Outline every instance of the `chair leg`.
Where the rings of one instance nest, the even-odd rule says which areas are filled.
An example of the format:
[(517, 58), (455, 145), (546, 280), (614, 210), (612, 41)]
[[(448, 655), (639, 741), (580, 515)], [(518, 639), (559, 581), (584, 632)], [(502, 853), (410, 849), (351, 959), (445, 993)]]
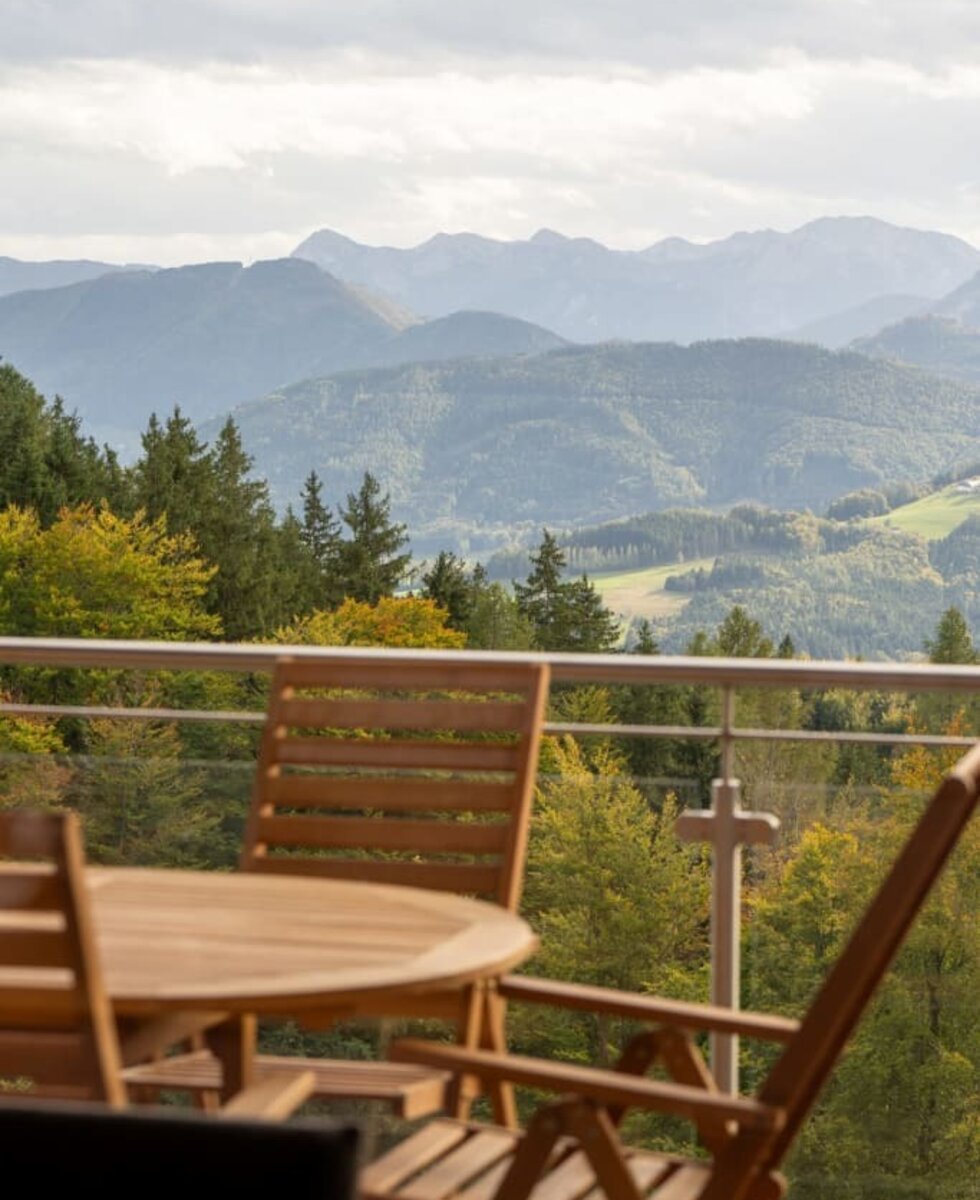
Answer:
[[(479, 1047), (482, 1034), (483, 1000), (483, 988), (479, 984), (465, 988), (460, 998), (460, 1012), (457, 1021), (457, 1044), (473, 1050)], [(474, 1097), (480, 1094), (481, 1086), (479, 1081), (471, 1076), (455, 1076), (447, 1087), (446, 1110), (448, 1114), (460, 1120), (467, 1120)]]
[[(492, 983), (483, 990), (483, 1025), (481, 1043), (482, 1047), (505, 1054), (507, 1049), (506, 1032), (506, 1002), (497, 992)], [(499, 1080), (487, 1083), (487, 1091), (491, 1104), (495, 1123), (506, 1128), (515, 1129), (519, 1126), (513, 1085), (507, 1081)]]

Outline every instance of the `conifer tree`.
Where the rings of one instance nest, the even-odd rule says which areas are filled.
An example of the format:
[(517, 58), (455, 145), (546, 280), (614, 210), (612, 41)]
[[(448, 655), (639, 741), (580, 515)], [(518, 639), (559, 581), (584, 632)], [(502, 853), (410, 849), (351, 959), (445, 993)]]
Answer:
[(121, 501), (123, 480), (115, 455), (98, 448), (92, 440), (83, 437), (78, 416), (66, 412), (59, 398), (49, 405), (28, 380), (8, 364), (0, 364), (0, 507), (15, 505), (33, 510), (45, 529), (55, 521), (61, 508), (87, 502), (98, 505), (107, 499), (114, 507)]
[(937, 625), (934, 638), (926, 640), (925, 647), (933, 664), (974, 664), (977, 660), (977, 655), (969, 628), (961, 611), (955, 607), (950, 607), (944, 612)]
[(389, 495), (381, 495), (380, 486), (374, 476), (366, 471), (358, 493), (348, 493), (346, 507), (341, 508), (340, 515), (351, 536), (342, 542), (339, 556), (340, 570), (345, 596), (372, 604), (393, 593), (406, 576), (411, 560), (411, 553), (402, 553), (408, 541), (405, 525), (391, 521)]
[(330, 508), (322, 501), (322, 484), (315, 471), (311, 471), (304, 483), (301, 495), (303, 519), (299, 525), (299, 536), (309, 560), (310, 572), (308, 608), (325, 609), (336, 607), (344, 597), (341, 575), (341, 527)]
[(453, 552), (441, 551), (429, 569), (422, 576), (422, 596), (432, 600), (448, 612), (450, 627), (463, 630), (472, 612), (477, 588), (472, 578), (466, 571), (465, 563)]
[(603, 652), (611, 649), (618, 642), (619, 632), (616, 618), (602, 603), (601, 599), (584, 574), (579, 580), (563, 581), (562, 576), (567, 559), (554, 536), (545, 528), (540, 546), (530, 554), (531, 570), (524, 584), (515, 583), (515, 593), (519, 610), (528, 620), (533, 628), (536, 648), (547, 651)]

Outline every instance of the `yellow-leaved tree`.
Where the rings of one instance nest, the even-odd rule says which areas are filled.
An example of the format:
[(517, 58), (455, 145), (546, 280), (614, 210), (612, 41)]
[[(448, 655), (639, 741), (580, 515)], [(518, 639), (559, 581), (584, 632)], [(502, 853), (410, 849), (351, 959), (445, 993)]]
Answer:
[(410, 596), (406, 597), (383, 597), (373, 604), (348, 598), (334, 611), (317, 610), (276, 631), (272, 640), (282, 644), (335, 646), (372, 646), (394, 648), (454, 649), (465, 646), (466, 634), (447, 627), (448, 612), (430, 599)]

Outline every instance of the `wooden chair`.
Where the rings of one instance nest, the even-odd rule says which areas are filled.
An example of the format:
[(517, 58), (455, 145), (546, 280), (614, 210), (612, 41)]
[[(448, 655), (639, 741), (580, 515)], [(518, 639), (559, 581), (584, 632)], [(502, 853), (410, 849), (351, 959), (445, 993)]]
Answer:
[[(523, 1136), (510, 1130), (446, 1120), (433, 1121), (366, 1169), (362, 1179), (362, 1200), (526, 1200), (569, 1200), (603, 1193), (613, 1200), (776, 1200), (786, 1193), (779, 1166), (975, 808), (980, 784), (980, 745), (965, 756), (942, 783), (801, 1022), (601, 989), (517, 977), (504, 981), (500, 991), (512, 999), (555, 1004), (650, 1022), (656, 1027), (633, 1038), (613, 1071), (416, 1041), (397, 1042), (392, 1050), (398, 1059), (561, 1093), (564, 1098), (540, 1108)], [(753, 1099), (719, 1093), (693, 1042), (691, 1032), (705, 1029), (774, 1040), (785, 1046)], [(632, 1106), (678, 1115), (693, 1121), (710, 1158), (698, 1161), (625, 1148), (616, 1131), (625, 1110)], [(656, 1061), (666, 1067), (671, 1083), (642, 1077)]]
[[(515, 911), (521, 895), (528, 831), (549, 676), (547, 665), (347, 657), (320, 661), (282, 658), (275, 667), (241, 862), (242, 870), (311, 875), (413, 886), (479, 896)], [(449, 1073), (408, 1064), (257, 1056), (255, 1071), (313, 1070), (316, 1097), (382, 1100), (407, 1119), (422, 1116), (444, 1107)], [(455, 1023), (465, 1045), (502, 1037), (500, 1002), (491, 993), (472, 991), (407, 998), (394, 1012), (390, 1000), (364, 1016), (443, 1018)], [(218, 1064), (208, 1052), (161, 1060), (156, 1075), (159, 1085), (211, 1091), (221, 1083)], [(490, 1089), (499, 1121), (515, 1121), (508, 1088)], [(349, 1014), (324, 1012), (315, 1023), (326, 1026)], [(461, 1113), (468, 1101), (455, 1091), (447, 1102)]]
[[(84, 876), (84, 858), (78, 821), (74, 814), (14, 810), (0, 813), (0, 1102), (30, 1097), (101, 1101), (116, 1109), (128, 1103), (114, 1017), (101, 973)], [(294, 1073), (265, 1079), (253, 1089), (238, 1096), (221, 1111), (227, 1116), (285, 1116), (311, 1095), (312, 1076)], [(127, 1081), (140, 1084), (139, 1067), (124, 1072)]]

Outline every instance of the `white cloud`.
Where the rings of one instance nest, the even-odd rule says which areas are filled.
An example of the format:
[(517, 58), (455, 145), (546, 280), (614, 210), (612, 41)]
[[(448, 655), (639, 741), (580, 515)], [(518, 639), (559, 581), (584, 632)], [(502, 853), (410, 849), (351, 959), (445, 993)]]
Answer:
[[(42, 246), (59, 246), (57, 253), (175, 263), (192, 257), (241, 258), (283, 252), (316, 226), (329, 225), (360, 239), (409, 245), (444, 227), (513, 238), (543, 225), (625, 246), (642, 246), (668, 233), (704, 238), (766, 225), (788, 228), (825, 213), (860, 212), (977, 237), (979, 67), (965, 60), (928, 70), (884, 57), (829, 58), (784, 48), (745, 64), (660, 69), (567, 61), (517, 70), (512, 60), (412, 60), (347, 49), (246, 62), (92, 57), (7, 64), (0, 78), (0, 253), (34, 258)], [(273, 10), (252, 0), (245, 15), (285, 30), (302, 5)], [(748, 15), (757, 19), (771, 8), (756, 0)]]

